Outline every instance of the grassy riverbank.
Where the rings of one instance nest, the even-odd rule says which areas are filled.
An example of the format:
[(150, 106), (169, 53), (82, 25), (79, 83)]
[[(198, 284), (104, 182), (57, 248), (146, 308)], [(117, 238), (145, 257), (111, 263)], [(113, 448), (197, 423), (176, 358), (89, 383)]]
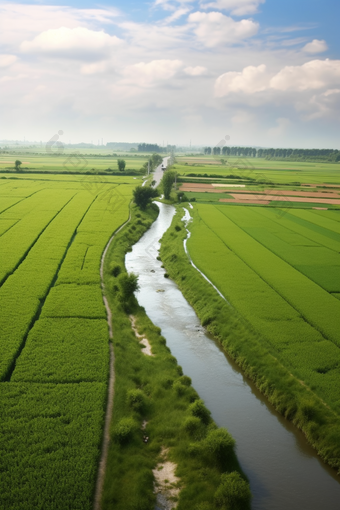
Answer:
[(332, 410), (305, 384), (292, 374), (290, 368), (283, 365), (271, 348), (267, 340), (234, 308), (228, 305), (190, 263), (183, 249), (183, 240), (187, 235), (182, 221), (183, 209), (180, 208), (170, 228), (162, 239), (161, 257), (164, 265), (170, 277), (175, 280), (186, 298), (195, 309), (202, 323), (220, 342), (224, 348), (235, 360), (280, 413), (290, 420), (304, 432), (308, 440), (318, 452), (323, 459), (336, 469), (340, 469), (340, 423), (339, 416)]
[[(155, 505), (154, 480), (152, 470), (156, 470), (162, 452), (167, 451), (167, 458), (177, 466), (176, 473), (178, 478), (171, 487), (171, 479), (167, 483), (171, 499), (178, 500), (178, 510), (211, 510), (217, 508), (228, 508), (226, 501), (235, 509), (246, 510), (250, 505), (249, 487), (240, 469), (234, 450), (234, 441), (225, 429), (218, 429), (191, 384), (190, 378), (183, 375), (182, 370), (168, 348), (159, 328), (155, 327), (133, 297), (122, 298), (122, 283), (126, 274), (124, 263), (125, 254), (157, 217), (157, 209), (151, 206), (145, 213), (132, 206), (131, 221), (115, 237), (110, 247), (105, 261), (104, 276), (107, 297), (112, 311), (112, 319), (115, 360), (115, 383), (114, 408), (107, 468), (102, 501), (103, 510), (114, 508), (118, 510), (149, 510)], [(142, 351), (142, 346), (131, 326), (131, 316), (135, 317), (135, 324), (138, 332), (147, 338), (151, 346), (153, 356), (147, 356)], [(147, 442), (143, 441), (144, 435), (149, 438)], [(175, 489), (180, 489), (178, 496)]]

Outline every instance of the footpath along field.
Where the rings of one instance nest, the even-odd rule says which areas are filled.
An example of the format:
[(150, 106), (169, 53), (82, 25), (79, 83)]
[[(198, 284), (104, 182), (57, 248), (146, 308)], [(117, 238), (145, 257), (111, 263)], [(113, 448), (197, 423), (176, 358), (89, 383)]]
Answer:
[(335, 413), (340, 414), (340, 299), (340, 213), (333, 211), (310, 211), (290, 208), (284, 215), (280, 215), (278, 210), (254, 207), (231, 207), (199, 204), (193, 208), (194, 220), (190, 228), (192, 235), (188, 242), (188, 249), (194, 262), (218, 288), (235, 309), (244, 317), (261, 336), (266, 346), (275, 357), (325, 402)]
[(102, 252), (111, 235), (129, 217), (129, 204), (136, 181), (129, 177), (104, 178), (72, 176), (46, 176), (27, 179), (23, 175), (16, 179), (0, 179), (1, 212), (0, 217), (0, 310), (0, 354), (1, 458), (1, 487), (0, 510), (41, 509), (45, 508), (86, 510), (91, 508), (101, 444), (109, 367), (109, 338), (105, 310), (102, 300), (99, 269)]

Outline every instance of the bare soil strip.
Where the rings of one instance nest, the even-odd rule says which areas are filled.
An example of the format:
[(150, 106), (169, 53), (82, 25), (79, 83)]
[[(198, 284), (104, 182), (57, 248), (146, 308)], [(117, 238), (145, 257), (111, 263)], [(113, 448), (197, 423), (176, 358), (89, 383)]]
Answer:
[(310, 198), (298, 197), (279, 195), (261, 195), (257, 194), (251, 195), (241, 194), (243, 193), (237, 194), (231, 194), (235, 199), (252, 200), (259, 200), (282, 201), (296, 202), (313, 203), (320, 203), (340, 205), (340, 199), (322, 198), (314, 197), (316, 198)]
[(175, 472), (177, 465), (167, 459), (169, 450), (165, 448), (162, 448), (161, 455), (161, 460), (153, 471), (152, 471), (155, 479), (154, 486), (154, 493), (156, 494), (157, 500), (156, 505), (164, 510), (171, 510), (176, 508), (177, 504), (176, 500), (180, 491), (178, 486), (180, 479), (175, 474)]
[[(323, 192), (319, 191), (315, 192), (311, 191), (295, 191), (276, 189), (267, 189), (261, 190), (255, 192), (260, 195), (269, 195), (292, 196), (292, 197), (296, 196), (318, 198), (333, 199), (340, 199), (339, 193), (334, 191), (325, 191)], [(211, 193), (222, 192), (227, 192), (231, 191), (234, 193), (250, 194), (254, 194), (254, 190), (241, 190), (231, 189), (236, 187), (236, 185), (226, 185), (210, 184), (212, 185), (204, 184), (196, 184), (184, 183), (181, 187), (181, 191), (191, 191), (198, 192), (196, 191), (204, 192), (206, 191)], [(217, 187), (220, 187), (224, 189), (213, 189)]]
[(104, 294), (105, 290), (104, 279), (104, 262), (109, 247), (114, 238), (121, 229), (130, 221), (131, 215), (130, 213), (128, 220), (118, 229), (113, 233), (105, 248), (101, 260), (100, 272), (103, 297), (103, 301), (106, 308), (110, 342), (109, 343), (110, 356), (109, 367), (109, 377), (108, 386), (107, 405), (106, 409), (104, 430), (103, 437), (101, 455), (98, 469), (93, 508), (95, 510), (101, 510), (101, 500), (105, 475), (110, 439), (110, 428), (113, 409), (114, 387), (115, 376), (114, 371), (114, 354), (112, 340), (113, 336), (112, 323), (112, 315), (107, 298)]
[(132, 328), (135, 334), (138, 339), (141, 339), (139, 343), (143, 345), (142, 349), (142, 353), (146, 355), (153, 356), (152, 349), (148, 339), (143, 335), (140, 335), (135, 324), (136, 318), (132, 315), (129, 316), (132, 326)]

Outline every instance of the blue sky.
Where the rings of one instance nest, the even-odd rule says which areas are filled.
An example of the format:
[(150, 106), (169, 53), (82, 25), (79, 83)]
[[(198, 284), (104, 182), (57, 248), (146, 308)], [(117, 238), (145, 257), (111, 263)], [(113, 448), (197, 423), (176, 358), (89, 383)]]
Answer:
[(24, 139), (47, 140), (61, 128), (65, 134), (65, 141), (127, 141), (187, 144), (215, 144), (228, 133), (232, 144), (286, 147), (339, 147), (340, 91), (340, 41), (338, 35), (339, 3), (334, 1), (214, 0), (154, 0), (149, 2), (123, 1), (94, 3), (89, 1), (24, 1), (18, 2), (0, 2), (0, 111), (3, 121), (0, 139)]

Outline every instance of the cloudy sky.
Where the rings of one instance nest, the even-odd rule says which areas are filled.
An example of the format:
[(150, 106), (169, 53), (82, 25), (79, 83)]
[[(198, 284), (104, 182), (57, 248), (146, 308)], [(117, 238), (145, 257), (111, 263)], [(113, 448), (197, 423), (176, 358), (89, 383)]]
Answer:
[(340, 42), (338, 27), (340, 8), (338, 0), (184, 0), (116, 1), (95, 3), (88, 0), (0, 2), (0, 139), (20, 139), (46, 141), (62, 129), (64, 142), (118, 141), (167, 143), (182, 145), (216, 144), (228, 134), (231, 145), (251, 145), (285, 147), (339, 148), (340, 116)]

